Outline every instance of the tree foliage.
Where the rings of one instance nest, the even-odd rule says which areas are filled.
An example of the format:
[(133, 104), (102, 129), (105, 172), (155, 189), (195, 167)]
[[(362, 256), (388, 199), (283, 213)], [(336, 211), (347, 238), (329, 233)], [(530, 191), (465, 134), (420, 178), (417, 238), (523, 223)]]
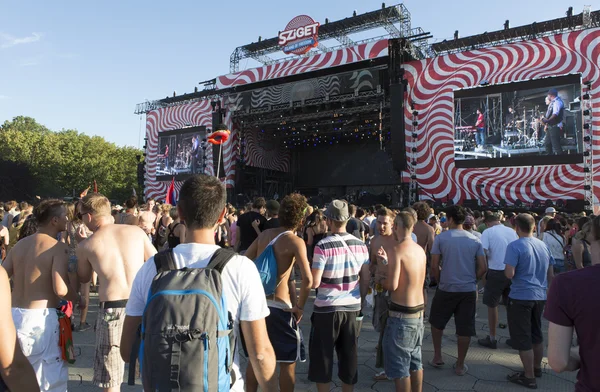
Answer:
[(131, 194), (133, 187), (141, 195), (137, 182), (137, 156), (143, 155), (140, 150), (130, 147), (120, 147), (97, 136), (90, 137), (74, 130), (51, 131), (30, 117), (19, 116), (0, 125), (0, 159), (26, 165), (32, 178), (35, 194), (44, 197), (78, 196), (81, 191), (90, 186), (96, 181), (99, 192), (112, 199), (124, 200)]

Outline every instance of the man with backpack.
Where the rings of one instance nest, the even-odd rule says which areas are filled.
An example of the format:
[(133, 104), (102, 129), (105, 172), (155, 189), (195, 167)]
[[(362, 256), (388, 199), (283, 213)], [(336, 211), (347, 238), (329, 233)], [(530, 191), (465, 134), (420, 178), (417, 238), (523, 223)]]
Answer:
[[(185, 242), (172, 249), (159, 253), (145, 263), (136, 276), (126, 310), (126, 317), (121, 342), (121, 356), (131, 367), (135, 366), (131, 360), (139, 350), (143, 385), (146, 390), (211, 391), (244, 391), (244, 386), (239, 367), (237, 340), (238, 328), (242, 331), (253, 369), (262, 391), (278, 391), (275, 356), (268, 336), (265, 321), (269, 313), (260, 277), (252, 261), (215, 245), (214, 230), (224, 221), (226, 212), (226, 189), (217, 178), (204, 175), (194, 175), (181, 186), (177, 208), (187, 228)], [(141, 348), (133, 347), (140, 324)]]
[[(285, 197), (280, 205), (278, 218), (281, 227), (267, 230), (261, 233), (245, 254), (249, 259), (254, 259), (259, 272), (265, 269), (270, 272), (271, 280), (263, 279), (263, 286), (267, 298), (270, 314), (266, 319), (267, 330), (275, 351), (277, 361), (280, 366), (279, 381), (280, 391), (293, 391), (295, 383), (295, 370), (297, 361), (305, 362), (306, 358), (304, 344), (301, 332), (298, 325), (303, 315), (305, 305), (311, 290), (312, 278), (307, 256), (307, 250), (304, 241), (294, 233), (302, 223), (304, 212), (308, 205), (305, 197), (299, 194), (293, 194)], [(256, 392), (259, 387), (250, 362), (246, 374), (246, 392)], [(296, 293), (295, 284), (292, 284), (295, 264), (299, 267), (302, 279), (300, 295), (298, 300)]]
[(330, 203), (325, 213), (327, 223), (332, 235), (320, 241), (315, 247), (312, 267), (313, 287), (319, 289), (314, 305), (309, 348), (310, 361), (308, 375), (309, 380), (316, 383), (319, 392), (329, 391), (333, 375), (334, 349), (338, 352), (338, 375), (343, 384), (341, 389), (351, 392), (358, 381), (357, 354), (357, 340), (360, 329), (358, 319), (361, 313), (362, 304), (367, 292), (370, 278), (369, 263), (369, 252), (365, 244), (352, 235), (346, 232), (346, 224), (350, 218), (347, 201), (335, 200)]

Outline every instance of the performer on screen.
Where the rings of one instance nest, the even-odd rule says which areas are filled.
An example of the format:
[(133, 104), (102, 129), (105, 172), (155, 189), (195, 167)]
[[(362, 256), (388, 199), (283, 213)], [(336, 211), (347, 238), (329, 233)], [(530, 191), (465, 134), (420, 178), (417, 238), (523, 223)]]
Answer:
[(485, 122), (483, 112), (481, 108), (480, 108), (478, 109), (477, 110), (477, 120), (475, 126), (477, 128), (476, 137), (476, 142), (477, 146), (476, 150), (482, 151), (484, 149), (485, 141)]
[(563, 125), (564, 111), (564, 104), (561, 98), (559, 97), (556, 89), (551, 89), (548, 93), (547, 97), (550, 102), (546, 115), (547, 116), (541, 118), (542, 123), (547, 126), (545, 141), (545, 148), (546, 154), (551, 155), (549, 154), (559, 155), (563, 153), (563, 151), (560, 143), (561, 139)]
[(513, 107), (509, 105), (508, 109), (508, 113), (506, 117), (505, 124), (506, 122), (506, 129), (510, 129), (511, 131), (515, 131), (516, 125), (517, 117)]
[(197, 135), (192, 136), (192, 149), (191, 153), (192, 157), (192, 161), (191, 170), (192, 174), (196, 174), (197, 162), (198, 155), (199, 149), (199, 140)]
[(170, 165), (169, 164), (169, 146), (168, 143), (165, 147), (164, 153), (162, 156), (164, 160), (166, 170), (167, 169), (168, 169)]

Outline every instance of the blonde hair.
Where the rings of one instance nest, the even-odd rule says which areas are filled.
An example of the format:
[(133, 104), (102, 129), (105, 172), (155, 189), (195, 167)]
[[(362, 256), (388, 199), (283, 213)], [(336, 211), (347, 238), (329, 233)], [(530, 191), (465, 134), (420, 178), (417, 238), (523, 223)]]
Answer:
[(395, 225), (403, 228), (409, 230), (413, 229), (413, 228), (415, 224), (416, 220), (414, 216), (411, 212), (406, 211), (402, 211), (396, 215), (394, 222)]
[(81, 200), (82, 213), (90, 213), (96, 216), (111, 216), (111, 205), (109, 200), (104, 196), (98, 193), (94, 193), (86, 196)]
[(164, 204), (160, 207), (161, 209), (161, 211), (165, 214), (169, 214), (173, 206), (170, 204)]

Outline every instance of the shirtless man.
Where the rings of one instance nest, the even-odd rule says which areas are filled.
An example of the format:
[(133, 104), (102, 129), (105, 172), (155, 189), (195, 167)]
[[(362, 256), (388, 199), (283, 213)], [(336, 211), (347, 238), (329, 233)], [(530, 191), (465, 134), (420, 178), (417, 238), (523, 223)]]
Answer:
[(427, 267), (426, 276), (424, 284), (424, 301), (426, 308), (428, 303), (428, 295), (427, 291), (430, 283), (429, 268), (431, 256), (430, 254), (435, 238), (435, 229), (427, 222), (431, 212), (429, 205), (425, 202), (419, 202), (412, 206), (417, 214), (417, 222), (415, 223), (413, 231), (417, 238), (417, 242), (422, 248), (425, 251), (427, 259)]
[[(390, 293), (389, 316), (387, 320), (383, 341), (385, 369), (388, 377), (394, 379), (397, 392), (405, 391), (420, 392), (422, 388), (423, 376), (421, 350), (424, 329), (423, 316), (425, 306), (422, 285), (426, 275), (426, 255), (422, 248), (412, 240), (411, 236), (416, 220), (410, 212), (401, 212), (395, 219), (394, 230), (399, 242), (388, 253), (380, 256), (381, 264), (388, 263), (386, 273), (377, 276), (376, 281), (384, 286)], [(411, 342), (410, 347), (406, 346), (405, 342)]]
[(119, 223), (121, 224), (134, 225), (138, 225), (139, 221), (137, 214), (137, 199), (134, 195), (125, 202), (126, 209), (120, 216)]
[(139, 216), (139, 222), (138, 224), (146, 234), (151, 241), (155, 231), (155, 224), (157, 220), (157, 215), (153, 211), (155, 204), (154, 199), (149, 199), (145, 207)]
[[(379, 235), (373, 237), (370, 243), (370, 269), (372, 276), (380, 275), (384, 274), (386, 270), (385, 266), (380, 266), (378, 262), (378, 254), (382, 254), (390, 251), (397, 243), (393, 230), (395, 214), (390, 210), (384, 207), (376, 211), (376, 229)], [(389, 298), (388, 293), (383, 286), (375, 282), (375, 291), (373, 317), (373, 324), (375, 331), (380, 332), (379, 343), (377, 349), (377, 356), (376, 367), (383, 367), (383, 351), (382, 344), (385, 320), (388, 309)], [(387, 379), (385, 371), (383, 371), (374, 375), (374, 380), (381, 381)]]
[(68, 222), (66, 204), (59, 200), (44, 200), (36, 208), (33, 214), (38, 223), (38, 232), (19, 241), (8, 255), (3, 265), (9, 277), (13, 278), (14, 286), (12, 298), (12, 315), (21, 347), (34, 369), (39, 384), (42, 390), (55, 392), (67, 390), (68, 370), (63, 358), (59, 344), (59, 323), (56, 309), (59, 305), (61, 298), (75, 302), (79, 298), (68, 280), (68, 246), (57, 240), (58, 234), (65, 230)]
[[(298, 194), (293, 194), (285, 197), (281, 203), (278, 217), (280, 227), (263, 231), (248, 249), (245, 256), (251, 259), (256, 259), (270, 244), (278, 266), (278, 285), (273, 296), (266, 296), (270, 314), (266, 319), (267, 330), (280, 366), (279, 382), (281, 391), (293, 391), (295, 383), (295, 369), (297, 361), (305, 362), (306, 358), (302, 336), (298, 326), (303, 314), (303, 310), (312, 286), (312, 276), (308, 262), (306, 246), (303, 240), (294, 234), (302, 223), (304, 211), (307, 206), (306, 198)], [(258, 388), (258, 382), (254, 374), (252, 366), (249, 362), (246, 375), (246, 391), (255, 392)], [(302, 278), (300, 297), (297, 301), (295, 286), (292, 275), (295, 262), (299, 266)]]
[(81, 220), (94, 234), (86, 240), (80, 243), (76, 251), (78, 262), (78, 275), (81, 283), (91, 282), (93, 270), (98, 274), (100, 307), (96, 325), (96, 347), (93, 384), (107, 391), (119, 391), (123, 379), (124, 363), (120, 355), (120, 342), (125, 312), (125, 307), (130, 294), (132, 283), (137, 272), (148, 258), (154, 255), (156, 251), (147, 237), (139, 227), (113, 224), (109, 199), (99, 194), (91, 194), (82, 199), (80, 209)]

